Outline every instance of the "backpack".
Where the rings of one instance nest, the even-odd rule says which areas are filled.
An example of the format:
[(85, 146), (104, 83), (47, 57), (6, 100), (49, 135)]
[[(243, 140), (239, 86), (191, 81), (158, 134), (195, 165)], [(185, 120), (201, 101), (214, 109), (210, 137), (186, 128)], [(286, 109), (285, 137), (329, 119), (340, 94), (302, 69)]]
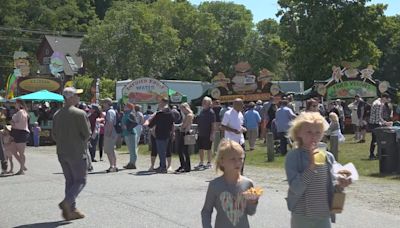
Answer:
[(122, 132), (122, 115), (120, 113), (116, 112), (116, 122), (114, 126), (115, 130), (117, 134), (121, 134)]

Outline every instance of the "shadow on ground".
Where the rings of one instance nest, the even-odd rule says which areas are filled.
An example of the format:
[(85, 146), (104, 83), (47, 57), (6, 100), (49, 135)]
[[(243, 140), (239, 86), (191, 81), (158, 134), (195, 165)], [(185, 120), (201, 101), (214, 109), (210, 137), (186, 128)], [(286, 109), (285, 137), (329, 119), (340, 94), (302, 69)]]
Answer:
[(400, 174), (398, 173), (389, 174), (375, 173), (371, 173), (373, 174), (368, 175), (372, 177), (383, 178), (395, 180), (399, 180), (400, 182)]
[(16, 228), (53, 228), (62, 226), (70, 224), (72, 222), (64, 221), (56, 221), (54, 222), (47, 222), (39, 223), (29, 224), (13, 227)]

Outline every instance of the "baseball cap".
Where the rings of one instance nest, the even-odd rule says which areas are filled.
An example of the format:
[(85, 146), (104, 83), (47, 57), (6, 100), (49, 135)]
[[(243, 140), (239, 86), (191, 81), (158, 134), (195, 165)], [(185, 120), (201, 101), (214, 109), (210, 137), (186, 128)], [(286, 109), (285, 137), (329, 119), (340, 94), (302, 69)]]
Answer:
[(107, 97), (107, 98), (102, 99), (101, 102), (104, 103), (112, 104), (113, 103), (112, 99)]
[(82, 94), (83, 92), (83, 90), (81, 89), (77, 89), (73, 87), (65, 87), (62, 94), (63, 94), (63, 96), (67, 99), (72, 97), (76, 94)]

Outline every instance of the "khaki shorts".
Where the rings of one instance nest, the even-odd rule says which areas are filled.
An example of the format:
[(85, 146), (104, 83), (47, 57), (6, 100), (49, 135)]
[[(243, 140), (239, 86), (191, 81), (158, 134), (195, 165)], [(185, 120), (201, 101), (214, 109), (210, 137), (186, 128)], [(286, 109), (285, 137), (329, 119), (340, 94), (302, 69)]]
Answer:
[(117, 137), (106, 137), (105, 135), (104, 140), (104, 146), (103, 148), (105, 153), (107, 154), (114, 153), (115, 151), (114, 149), (117, 141)]

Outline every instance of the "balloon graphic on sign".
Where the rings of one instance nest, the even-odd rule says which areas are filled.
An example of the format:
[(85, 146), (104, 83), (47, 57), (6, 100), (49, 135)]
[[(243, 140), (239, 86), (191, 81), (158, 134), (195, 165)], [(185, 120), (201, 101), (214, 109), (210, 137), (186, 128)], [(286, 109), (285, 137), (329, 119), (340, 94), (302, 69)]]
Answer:
[(378, 86), (378, 88), (381, 94), (382, 93), (383, 93), (387, 91), (390, 86), (390, 83), (387, 81), (382, 81)]
[(50, 59), (50, 63), (49, 67), (51, 72), (54, 76), (59, 77), (60, 75), (59, 73), (63, 71), (64, 71), (64, 54), (60, 52), (54, 52), (51, 57)]

